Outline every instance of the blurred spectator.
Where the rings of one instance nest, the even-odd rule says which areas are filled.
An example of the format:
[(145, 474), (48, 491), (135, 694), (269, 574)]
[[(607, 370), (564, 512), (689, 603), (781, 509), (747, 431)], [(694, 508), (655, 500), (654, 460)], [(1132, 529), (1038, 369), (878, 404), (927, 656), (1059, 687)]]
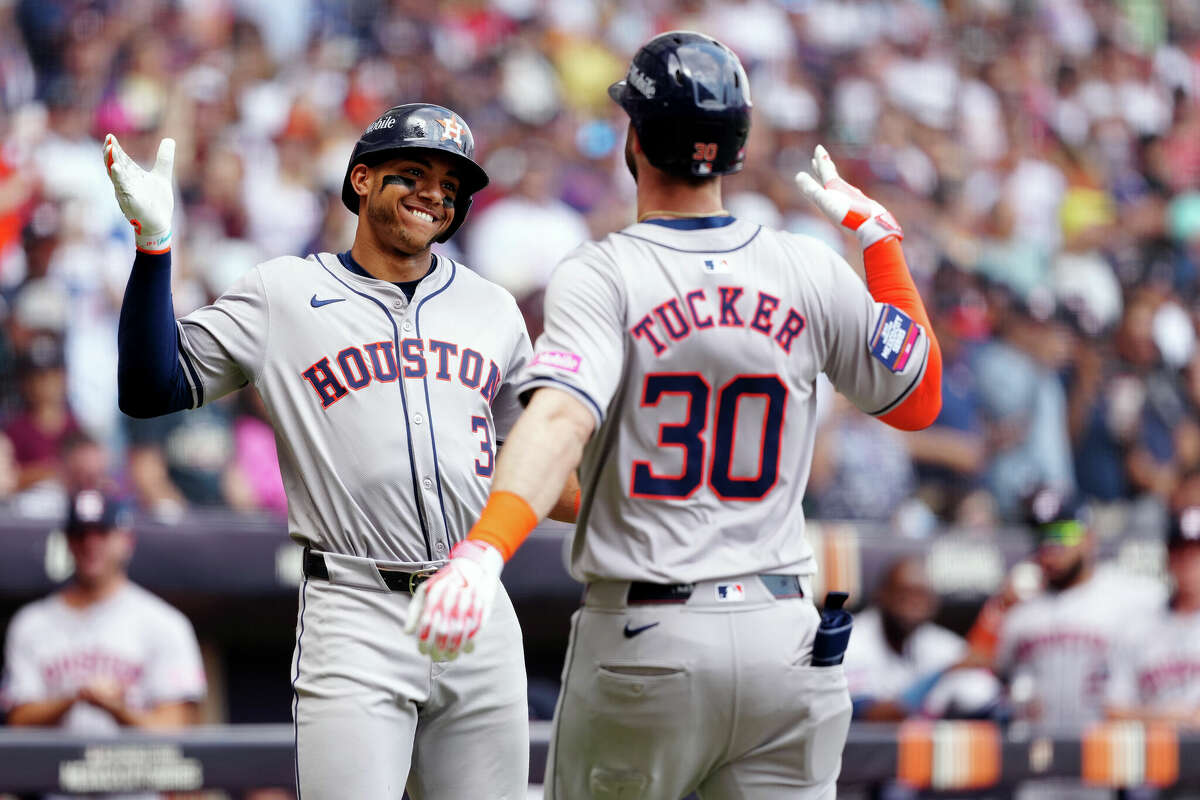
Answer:
[(513, 193), (491, 204), (472, 219), (465, 231), (468, 238), (466, 263), (489, 279), (499, 283), (519, 298), (527, 293), (544, 287), (558, 261), (570, 251), (591, 237), (583, 215), (558, 199), (558, 175), (561, 165), (552, 150), (530, 143), (524, 147), (507, 154), (509, 166), (518, 176)]
[(1006, 680), (1011, 711), (1019, 718), (1051, 726), (1090, 724), (1102, 718), (1110, 673), (1123, 636), (1154, 618), (1165, 599), (1162, 586), (1096, 563), (1096, 539), (1084, 509), (1074, 498), (1055, 489), (1042, 488), (1027, 500), (1027, 518), (1036, 542), (1035, 560), (1043, 575), (1043, 592), (1012, 607), (1004, 618), (997, 647), (995, 669)]
[(921, 485), (921, 497), (943, 518), (966, 525), (980, 525), (994, 522), (994, 513), (989, 496), (980, 496), (981, 475), (987, 456), (981, 396), (970, 362), (973, 347), (988, 336), (987, 311), (983, 295), (971, 283), (967, 274), (948, 267), (939, 273), (942, 285), (935, 291), (933, 323), (943, 356), (942, 411), (933, 426), (907, 435), (907, 442)]
[(0, 432), (0, 499), (6, 498), (16, 490), (18, 475), (18, 471), (11, 442)]
[[(822, 519), (888, 521), (911, 496), (915, 487), (915, 477), (904, 434), (878, 420), (861, 413), (842, 395), (830, 391), (832, 408), (819, 431), (814, 446), (813, 462), (807, 492), (811, 517)], [(820, 384), (829, 386), (823, 378)]]
[[(876, 594), (876, 605), (855, 615), (854, 627), (844, 662), (856, 718), (875, 721), (896, 721), (922, 714), (941, 716), (979, 716), (993, 707), (1000, 690), (994, 678), (982, 670), (972, 669), (970, 677), (950, 671), (966, 654), (966, 642), (954, 633), (931, 622), (938, 611), (938, 601), (919, 558), (898, 559), (887, 570)], [(963, 683), (964, 677), (974, 685)]]
[(72, 494), (85, 489), (111, 491), (116, 487), (111, 472), (111, 460), (110, 455), (103, 445), (81, 431), (63, 442), (63, 479), (67, 492)]
[(227, 402), (218, 402), (188, 411), (147, 419), (125, 418), (129, 449), (128, 457), (129, 475), (139, 506), (159, 515), (170, 517), (178, 514), (188, 505), (231, 505), (246, 507), (245, 491), (233, 469), (235, 446)]
[(1108, 695), (1109, 712), (1113, 717), (1169, 721), (1193, 728), (1200, 728), (1200, 506), (1188, 505), (1173, 516), (1167, 540), (1167, 568), (1173, 588), (1169, 607), (1160, 611), (1157, 617), (1135, 626), (1125, 648), (1114, 662), (1114, 669)]
[(248, 386), (237, 395), (238, 414), (234, 422), (233, 432), (235, 452), (234, 465), (237, 475), (230, 482), (243, 490), (234, 507), (265, 510), (284, 520), (287, 516), (287, 501), (280, 471), (274, 431), (261, 398), (256, 390)]
[(1050, 484), (1064, 491), (1074, 491), (1075, 483), (1069, 437), (1066, 394), (1057, 372), (1065, 366), (1072, 350), (1072, 333), (1058, 316), (1055, 300), (1046, 291), (1032, 293), (1028, 300), (1006, 297), (995, 299), (1000, 337), (983, 344), (974, 354), (975, 382), (981, 394), (991, 459), (983, 477), (1001, 514), (1011, 519), (1019, 514), (1020, 501), (1039, 485)]
[(1076, 424), (1082, 427), (1076, 458), (1082, 491), (1103, 500), (1120, 500), (1148, 493), (1165, 503), (1176, 487), (1183, 471), (1197, 464), (1200, 434), (1195, 417), (1189, 417), (1177, 371), (1165, 369), (1154, 333), (1155, 321), (1162, 307), (1160, 293), (1146, 288), (1134, 293), (1114, 337), (1114, 357), (1106, 363), (1087, 355), (1074, 391), (1083, 398), (1092, 400), (1085, 419)]
[(18, 356), (16, 368), (22, 400), (21, 410), (4, 425), (4, 432), (11, 443), (18, 470), (17, 490), (25, 490), (42, 483), (59, 484), (62, 480), (63, 442), (79, 432), (79, 427), (67, 403), (65, 366), (61, 342), (51, 335), (38, 335)]
[(75, 563), (75, 575), (64, 588), (17, 611), (7, 632), (2, 700), (11, 726), (53, 726), (88, 735), (112, 734), (122, 727), (171, 728), (190, 724), (207, 688), (198, 645), (190, 623), (181, 613), (127, 579), (126, 570), (134, 545), (128, 517), (114, 497), (95, 490), (85, 490), (71, 497), (65, 528), (69, 548)]

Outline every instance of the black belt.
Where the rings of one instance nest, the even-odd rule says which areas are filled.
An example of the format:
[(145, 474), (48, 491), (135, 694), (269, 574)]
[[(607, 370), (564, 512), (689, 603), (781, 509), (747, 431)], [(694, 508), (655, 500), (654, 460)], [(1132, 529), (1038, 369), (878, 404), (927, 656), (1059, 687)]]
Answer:
[[(695, 584), (691, 583), (665, 585), (635, 581), (630, 583), (626, 603), (630, 605), (653, 603), (684, 603), (689, 599), (695, 588)], [(799, 577), (794, 575), (762, 574), (756, 576), (774, 597), (781, 599), (804, 597)]]
[[(393, 591), (411, 593), (437, 571), (433, 568), (416, 572), (408, 572), (376, 564), (376, 568), (387, 588)], [(304, 576), (311, 578), (329, 580), (329, 572), (322, 552), (305, 548), (303, 562)]]

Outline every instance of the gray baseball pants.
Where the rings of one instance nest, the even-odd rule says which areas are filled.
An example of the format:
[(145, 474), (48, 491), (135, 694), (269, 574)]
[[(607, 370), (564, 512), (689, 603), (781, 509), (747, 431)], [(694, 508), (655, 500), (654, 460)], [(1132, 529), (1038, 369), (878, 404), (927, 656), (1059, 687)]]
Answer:
[(842, 667), (809, 666), (819, 615), (809, 599), (776, 599), (755, 575), (698, 583), (685, 604), (627, 605), (628, 582), (590, 583), (583, 607), (575, 613), (545, 780), (547, 800), (678, 800), (694, 791), (706, 800), (828, 800), (835, 797), (842, 752), (850, 722), (851, 704)]
[(302, 584), (293, 665), (298, 800), (400, 799), (406, 788), (413, 800), (448, 800), (452, 799), (523, 800), (527, 796), (529, 745), (527, 691), (521, 632), (508, 595), (501, 586), (492, 615), (477, 636), (475, 650), (451, 662), (434, 662), (417, 650), (415, 638), (403, 631), (411, 595), (384, 589), (370, 560), (326, 554), (331, 581), (309, 578)]

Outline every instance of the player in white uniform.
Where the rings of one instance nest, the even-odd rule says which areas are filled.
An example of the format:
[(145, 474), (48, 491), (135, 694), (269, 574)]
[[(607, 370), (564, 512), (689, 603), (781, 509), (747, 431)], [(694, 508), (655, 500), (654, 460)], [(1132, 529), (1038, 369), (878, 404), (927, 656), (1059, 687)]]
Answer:
[(805, 174), (801, 187), (830, 217), (856, 231), (864, 250), (869, 290), (844, 260), (820, 242), (731, 218), (722, 210), (720, 177), (742, 167), (751, 105), (746, 76), (733, 52), (704, 35), (677, 31), (654, 38), (636, 54), (627, 76), (610, 91), (631, 116), (625, 155), (638, 184), (639, 223), (575, 251), (556, 270), (546, 293), (546, 328), (519, 388), (531, 397), (502, 457), (492, 495), (463, 552), (418, 592), (423, 613), (409, 622), (425, 648), (453, 655), (481, 629), (496, 578), (481, 552), (511, 553), (547, 509), (577, 462), (585, 491), (571, 556), (571, 573), (588, 584), (583, 609), (575, 615), (546, 778), (547, 797), (676, 799), (696, 790), (704, 798), (831, 798), (851, 714), (842, 666), (813, 666), (812, 657), (819, 616), (810, 599), (813, 551), (805, 539), (801, 505), (814, 442), (815, 381), (822, 371), (861, 408), (899, 426), (922, 427), (939, 411), (940, 357), (898, 243), (900, 232), (888, 213), (840, 180), (823, 148), (813, 161), (824, 187)]
[(9, 726), (55, 726), (74, 733), (100, 737), (112, 735), (122, 728), (171, 728), (193, 723), (196, 707), (206, 693), (206, 680), (193, 627), (184, 615), (159, 598), (128, 580), (125, 569), (134, 547), (127, 516), (114, 498), (96, 490), (84, 490), (71, 497), (65, 531), (76, 568), (72, 580), (62, 589), (17, 611), (7, 632), (2, 703), (8, 714)]
[(921, 559), (911, 557), (899, 559), (888, 568), (877, 592), (875, 605), (855, 615), (854, 628), (845, 656), (844, 666), (856, 717), (872, 720), (902, 720), (921, 710), (924, 699), (947, 669), (961, 660), (966, 655), (966, 641), (932, 621), (938, 606), (938, 599), (930, 585)]
[(1135, 627), (1115, 662), (1108, 695), (1109, 713), (1114, 717), (1172, 721), (1191, 728), (1200, 728), (1200, 507), (1190, 506), (1174, 517), (1167, 541), (1168, 558), (1167, 565), (1174, 587), (1169, 609)]
[[(445, 560), (482, 508), (491, 482), (496, 450), (519, 411), (512, 380), (529, 359), (530, 343), (513, 296), (460, 264), (431, 253), (430, 246), (453, 235), (488, 177), (473, 160), (473, 136), (460, 116), (438, 105), (412, 104), (389, 109), (368, 127), (353, 152), (343, 187), (343, 203), (359, 216), (354, 245), (345, 253), (276, 258), (252, 269), (211, 305), (175, 321), (169, 294), (172, 141), (165, 140), (152, 173), (139, 169), (109, 136), (105, 155), (121, 207), (138, 231), (138, 250), (121, 315), (119, 381), (122, 410), (139, 417), (196, 407), (253, 382), (272, 418), (289, 511), (289, 533), (306, 548), (293, 669), (298, 794), (303, 798), (400, 798), (406, 787), (413, 798), (524, 798), (528, 777), (528, 714), (520, 632), (508, 595), (497, 585), (493, 597), (498, 619), (479, 640), (479, 658), (455, 665), (433, 664), (402, 631), (413, 590)], [(562, 511), (573, 519), (575, 498), (567, 488)]]
[(1029, 519), (1038, 542), (1035, 558), (1043, 573), (1044, 592), (1013, 606), (1002, 623), (996, 656), (996, 671), (1008, 681), (1010, 697), (1018, 716), (1050, 726), (1081, 726), (1102, 719), (1114, 660), (1128, 634), (1154, 617), (1164, 601), (1163, 588), (1148, 580), (1120, 573), (1113, 568), (1095, 563), (1095, 535), (1088, 527), (1085, 510), (1069, 497), (1052, 489), (1041, 489), (1029, 500)]

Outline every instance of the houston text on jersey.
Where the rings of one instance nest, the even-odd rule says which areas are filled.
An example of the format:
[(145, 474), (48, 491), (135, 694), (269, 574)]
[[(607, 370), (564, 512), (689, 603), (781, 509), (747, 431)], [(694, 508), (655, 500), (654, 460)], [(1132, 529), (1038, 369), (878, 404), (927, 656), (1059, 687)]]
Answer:
[[(399, 370), (393, 341), (382, 341), (344, 348), (333, 357), (323, 357), (300, 373), (310, 385), (324, 408), (328, 408), (348, 394), (351, 389), (357, 391), (367, 387), (371, 382), (388, 383), (397, 380)], [(501, 373), (495, 361), (487, 358), (487, 369), (484, 373), (485, 358), (479, 351), (463, 347), (460, 354), (458, 344), (434, 339), (405, 338), (400, 343), (405, 378), (421, 379), (430, 373), (438, 380), (450, 381), (453, 375), (465, 388), (478, 390), (490, 405), (501, 385)], [(451, 361), (456, 355), (458, 364), (452, 366)]]

